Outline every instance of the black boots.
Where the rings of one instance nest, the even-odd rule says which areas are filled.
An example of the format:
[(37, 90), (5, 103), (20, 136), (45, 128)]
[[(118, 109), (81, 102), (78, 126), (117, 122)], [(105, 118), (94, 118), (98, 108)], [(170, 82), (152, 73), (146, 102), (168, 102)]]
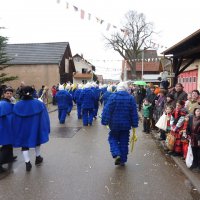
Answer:
[(43, 157), (39, 156), (37, 156), (35, 161), (35, 165), (40, 165), (43, 161)]
[[(39, 156), (37, 156), (35, 160), (35, 165), (40, 165), (43, 161), (43, 157)], [(32, 167), (32, 165), (30, 161), (29, 162), (25, 162), (26, 166), (26, 170), (27, 172), (31, 171)]]
[(32, 165), (30, 161), (29, 162), (25, 162), (26, 166), (26, 170), (27, 172), (31, 171)]

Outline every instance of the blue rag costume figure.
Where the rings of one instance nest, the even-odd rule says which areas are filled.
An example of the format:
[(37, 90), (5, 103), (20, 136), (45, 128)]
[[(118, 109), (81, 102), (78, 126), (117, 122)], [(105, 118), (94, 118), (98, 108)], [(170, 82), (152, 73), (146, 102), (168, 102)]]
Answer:
[(95, 95), (91, 88), (91, 87), (90, 83), (87, 83), (82, 91), (81, 90), (80, 96), (79, 98), (82, 103), (81, 107), (82, 111), (82, 115), (83, 125), (86, 126), (90, 125), (91, 126), (93, 121), (94, 113), (93, 114), (95, 99)]
[(26, 171), (30, 171), (32, 167), (29, 156), (29, 148), (35, 148), (36, 156), (35, 164), (38, 165), (42, 163), (43, 159), (40, 155), (40, 145), (45, 143), (49, 141), (50, 126), (50, 122), (48, 113), (45, 104), (37, 99), (34, 99), (32, 96), (33, 89), (29, 86), (25, 86), (22, 91), (22, 100), (21, 100), (15, 104), (13, 109), (14, 117), (13, 121), (14, 133), (14, 147), (22, 147), (22, 150), (26, 166)]
[(69, 114), (71, 112), (73, 105), (72, 97), (68, 91), (64, 90), (64, 88), (61, 84), (59, 87), (59, 91), (56, 94), (56, 99), (58, 107), (58, 117), (60, 124), (64, 124), (66, 119), (68, 113)]
[(82, 117), (81, 104), (80, 97), (79, 99), (82, 89), (82, 85), (80, 85), (82, 84), (78, 85), (78, 89), (74, 92), (74, 102), (76, 103), (77, 107), (77, 113), (78, 119), (82, 119)]
[(123, 165), (127, 162), (128, 148), (130, 132), (131, 127), (135, 128), (138, 127), (138, 115), (137, 111), (136, 104), (134, 97), (130, 95), (127, 91), (128, 88), (127, 83), (118, 83), (117, 90), (118, 91), (110, 96), (108, 101), (103, 110), (101, 123), (104, 125), (108, 125), (110, 129), (108, 140), (110, 145), (110, 150), (113, 158), (115, 158), (115, 165)]
[(112, 87), (110, 86), (108, 86), (107, 89), (108, 90), (104, 93), (102, 98), (104, 103), (104, 107), (106, 105), (111, 94), (114, 94), (110, 91), (112, 91)]

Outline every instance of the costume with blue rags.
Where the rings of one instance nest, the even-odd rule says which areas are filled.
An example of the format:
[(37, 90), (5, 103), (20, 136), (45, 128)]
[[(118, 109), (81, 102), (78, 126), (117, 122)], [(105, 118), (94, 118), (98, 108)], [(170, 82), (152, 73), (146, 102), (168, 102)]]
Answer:
[(82, 89), (82, 85), (80, 84), (79, 83), (78, 88), (74, 93), (74, 102), (76, 103), (77, 107), (77, 113), (78, 119), (81, 119), (82, 117), (81, 104), (80, 97), (79, 99)]
[(103, 110), (101, 123), (104, 125), (108, 125), (110, 129), (108, 140), (110, 145), (110, 149), (112, 156), (116, 159), (115, 162), (116, 165), (124, 165), (126, 161), (127, 163), (128, 148), (130, 131), (131, 127), (135, 128), (138, 127), (138, 115), (137, 111), (136, 104), (134, 97), (130, 95), (127, 91), (128, 87), (127, 84), (122, 82), (118, 84), (117, 88), (117, 92), (113, 94), (110, 96), (108, 101)]
[(92, 91), (90, 83), (88, 83), (83, 87), (85, 88), (81, 91), (80, 96), (79, 98), (82, 103), (81, 106), (82, 111), (82, 115), (83, 125), (85, 126), (92, 125), (94, 114), (93, 109), (94, 111), (95, 95), (93, 91)]
[(64, 124), (66, 119), (67, 114), (71, 112), (73, 106), (72, 97), (68, 91), (66, 90), (64, 90), (64, 86), (60, 85), (59, 87), (59, 91), (56, 94), (56, 99), (58, 107), (58, 116), (60, 124)]

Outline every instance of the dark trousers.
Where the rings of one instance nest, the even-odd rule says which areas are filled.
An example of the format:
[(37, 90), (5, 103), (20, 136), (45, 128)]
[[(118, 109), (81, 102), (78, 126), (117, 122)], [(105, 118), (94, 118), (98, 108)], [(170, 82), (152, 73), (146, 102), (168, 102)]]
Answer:
[(166, 131), (160, 129), (160, 137), (162, 140), (166, 140)]
[(144, 116), (143, 122), (143, 126), (144, 132), (145, 132), (149, 133), (150, 131), (150, 119), (145, 117)]
[(52, 98), (52, 104), (55, 105), (56, 105), (56, 99), (54, 95)]
[(193, 164), (191, 164), (195, 167), (199, 167), (200, 169), (200, 147), (192, 147), (193, 157)]
[(0, 150), (0, 164), (4, 164), (8, 163), (13, 162), (13, 148), (11, 144), (7, 144), (9, 145), (3, 145)]

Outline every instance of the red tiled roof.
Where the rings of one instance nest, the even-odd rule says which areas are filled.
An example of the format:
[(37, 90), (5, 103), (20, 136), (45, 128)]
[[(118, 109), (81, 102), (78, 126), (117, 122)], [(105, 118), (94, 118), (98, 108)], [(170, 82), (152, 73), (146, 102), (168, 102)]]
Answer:
[[(144, 62), (143, 65), (144, 69), (143, 67), (143, 71), (150, 71), (155, 72), (160, 71), (159, 66), (160, 68), (160, 62)], [(136, 65), (136, 71), (142, 71), (142, 62), (137, 62)], [(129, 71), (130, 70), (129, 66), (127, 66), (127, 70)]]

